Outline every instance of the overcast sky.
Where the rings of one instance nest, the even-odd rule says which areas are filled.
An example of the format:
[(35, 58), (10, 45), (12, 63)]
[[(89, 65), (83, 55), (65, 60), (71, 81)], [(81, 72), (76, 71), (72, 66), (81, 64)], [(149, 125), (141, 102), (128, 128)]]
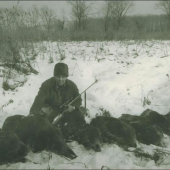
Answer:
[[(63, 8), (66, 14), (70, 14), (71, 10), (71, 8), (67, 1), (19, 1), (19, 4), (21, 6), (27, 9), (33, 5), (34, 4), (35, 4), (39, 7), (46, 5), (52, 9), (55, 10), (56, 14), (60, 15)], [(129, 14), (130, 15), (146, 15), (150, 14), (153, 15), (158, 14), (158, 15), (163, 13), (158, 9), (156, 7), (156, 3), (159, 1), (134, 1), (134, 5), (135, 4), (133, 8)], [(0, 7), (12, 7), (12, 6), (17, 4), (18, 2), (18, 1), (0, 1)], [(96, 15), (100, 14), (100, 9), (102, 5), (103, 1), (95, 1), (93, 5), (94, 9), (94, 13), (96, 13)]]

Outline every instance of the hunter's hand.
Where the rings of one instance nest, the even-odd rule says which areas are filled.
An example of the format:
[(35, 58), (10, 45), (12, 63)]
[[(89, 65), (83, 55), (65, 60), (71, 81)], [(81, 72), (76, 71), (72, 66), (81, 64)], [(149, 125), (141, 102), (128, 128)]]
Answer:
[(76, 108), (74, 106), (68, 105), (65, 111), (63, 112), (71, 112)]

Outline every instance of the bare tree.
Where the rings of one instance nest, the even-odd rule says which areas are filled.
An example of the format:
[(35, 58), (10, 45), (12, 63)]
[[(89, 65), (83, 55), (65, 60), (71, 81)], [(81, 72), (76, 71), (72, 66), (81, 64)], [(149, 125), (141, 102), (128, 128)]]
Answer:
[(144, 31), (146, 23), (146, 19), (142, 16), (134, 16), (132, 19), (135, 24), (136, 27), (139, 32)]
[(41, 9), (41, 15), (43, 24), (47, 30), (49, 32), (52, 27), (55, 17), (55, 15), (54, 11), (50, 9), (46, 6), (43, 6)]
[(13, 6), (12, 8), (6, 9), (8, 8), (4, 9), (1, 9), (0, 12), (0, 22), (6, 30), (17, 30), (21, 27), (25, 26), (25, 22), (26, 23), (24, 19), (25, 19), (25, 13), (23, 9), (19, 6)]
[(36, 5), (33, 5), (30, 9), (28, 13), (28, 22), (29, 22), (31, 27), (37, 28), (37, 27), (40, 23), (40, 12)]
[(86, 20), (88, 16), (91, 9), (91, 4), (86, 4), (88, 3), (84, 0), (77, 0), (73, 1), (69, 1), (70, 5), (71, 3), (72, 9), (72, 15), (75, 20), (76, 24), (76, 29), (79, 29), (80, 30), (85, 28), (86, 24)]
[(104, 20), (104, 28), (106, 32), (108, 29), (111, 18), (111, 9), (112, 9), (110, 4), (112, 3), (110, 1), (106, 1), (102, 9), (103, 18)]
[(116, 24), (116, 28), (119, 30), (120, 27), (124, 21), (126, 15), (129, 10), (133, 7), (134, 3), (131, 1), (127, 1), (117, 0), (115, 1), (110, 1), (111, 11), (111, 15), (113, 22), (114, 23)]
[(61, 19), (58, 20), (58, 25), (61, 30), (64, 30), (65, 24), (67, 18), (66, 17), (65, 12), (66, 11), (62, 10), (62, 14)]
[(164, 12), (165, 12), (169, 19), (170, 21), (170, 1), (165, 0), (161, 0), (163, 1), (159, 1), (157, 4), (157, 7), (163, 11)]

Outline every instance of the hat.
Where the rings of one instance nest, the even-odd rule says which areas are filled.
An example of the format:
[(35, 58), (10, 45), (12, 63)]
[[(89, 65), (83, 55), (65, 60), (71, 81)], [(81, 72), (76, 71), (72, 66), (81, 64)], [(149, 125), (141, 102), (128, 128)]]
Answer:
[(54, 68), (54, 76), (59, 76), (60, 75), (68, 77), (69, 73), (68, 72), (68, 65), (64, 63), (57, 63)]

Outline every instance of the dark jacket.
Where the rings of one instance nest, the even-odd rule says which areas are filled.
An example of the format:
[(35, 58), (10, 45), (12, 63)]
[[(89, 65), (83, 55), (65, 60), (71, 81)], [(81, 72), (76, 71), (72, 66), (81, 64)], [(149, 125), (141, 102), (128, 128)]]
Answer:
[[(43, 82), (38, 93), (30, 110), (30, 114), (39, 114), (39, 111), (40, 113), (42, 107), (51, 107), (52, 109), (56, 109), (61, 112), (62, 112), (64, 108), (60, 110), (60, 106), (72, 98), (73, 99), (79, 95), (79, 91), (75, 83), (70, 80), (67, 79), (66, 82), (63, 86), (57, 86), (55, 81), (54, 77), (53, 77)], [(78, 108), (80, 107), (82, 100), (80, 96), (72, 105)]]

